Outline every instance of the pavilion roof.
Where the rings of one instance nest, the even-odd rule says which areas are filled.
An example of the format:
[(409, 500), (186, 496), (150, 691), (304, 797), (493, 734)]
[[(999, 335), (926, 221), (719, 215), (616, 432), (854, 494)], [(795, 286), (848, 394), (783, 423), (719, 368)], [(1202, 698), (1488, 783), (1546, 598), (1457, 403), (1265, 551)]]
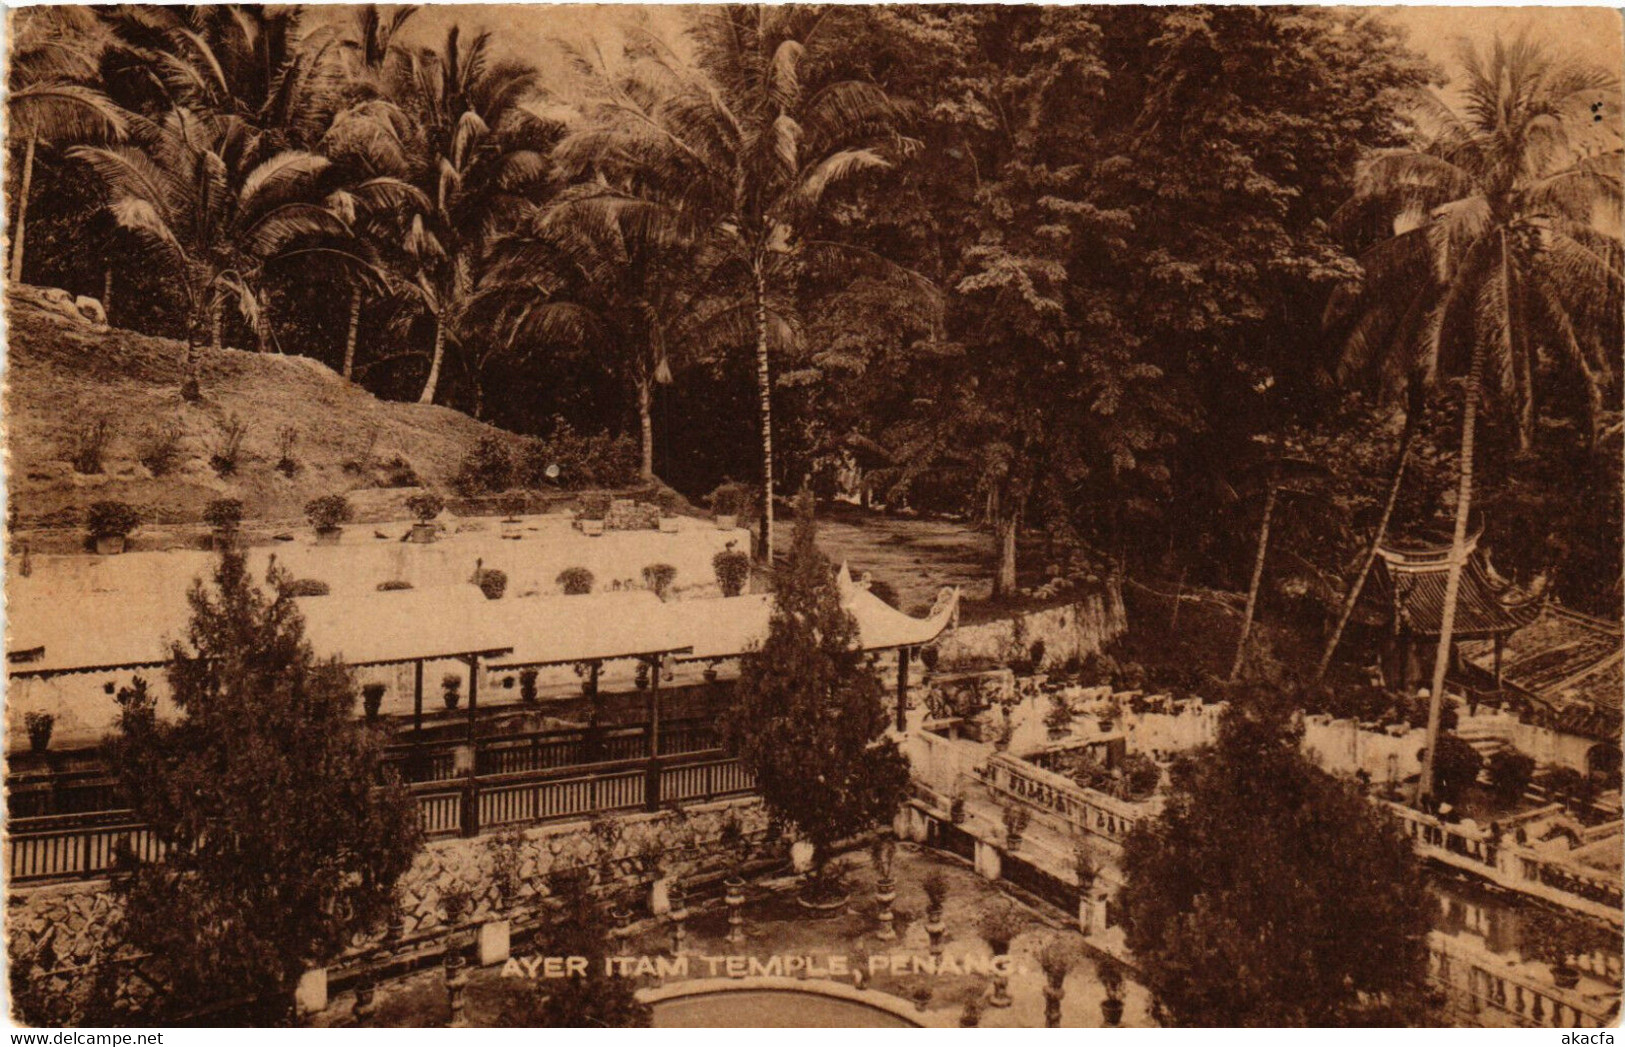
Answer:
[[(1506, 640), (1502, 654), (1502, 683), (1546, 707), (1558, 728), (1574, 734), (1617, 740), (1625, 691), (1625, 635), (1620, 624), (1577, 613), (1553, 601), (1544, 604), (1536, 621)], [(1488, 642), (1463, 644), (1462, 656), (1484, 673), (1494, 672), (1494, 649)]]
[[(1448, 549), (1444, 558), (1384, 554), (1377, 559), (1361, 597), (1363, 616), (1368, 622), (1394, 623), (1413, 636), (1437, 636), (1441, 630), (1448, 571)], [(1539, 616), (1544, 601), (1541, 589), (1522, 589), (1495, 573), (1482, 552), (1472, 547), (1462, 573), (1452, 634), (1462, 640), (1509, 634), (1532, 623)]]

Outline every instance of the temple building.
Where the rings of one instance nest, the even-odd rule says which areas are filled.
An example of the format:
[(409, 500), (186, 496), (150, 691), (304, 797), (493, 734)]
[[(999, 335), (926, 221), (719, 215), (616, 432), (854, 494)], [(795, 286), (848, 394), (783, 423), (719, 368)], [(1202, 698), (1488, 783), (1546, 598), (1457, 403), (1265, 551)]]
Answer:
[[(1384, 683), (1393, 689), (1407, 691), (1427, 686), (1441, 629), (1450, 556), (1450, 541), (1426, 543), (1393, 540), (1378, 548), (1378, 557), (1361, 595), (1356, 615), (1379, 651)], [(1498, 574), (1478, 544), (1479, 534), (1469, 536), (1452, 631), (1452, 674), (1459, 673), (1461, 644), (1484, 642), (1489, 649), (1489, 674), (1495, 690), (1500, 688), (1503, 651), (1509, 637), (1538, 619), (1545, 602), (1544, 583), (1525, 589)]]

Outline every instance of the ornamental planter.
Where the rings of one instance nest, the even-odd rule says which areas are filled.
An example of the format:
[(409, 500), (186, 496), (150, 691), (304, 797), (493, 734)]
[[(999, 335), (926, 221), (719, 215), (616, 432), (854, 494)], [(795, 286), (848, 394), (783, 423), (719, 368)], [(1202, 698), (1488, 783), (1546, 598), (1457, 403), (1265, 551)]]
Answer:
[(605, 522), (602, 520), (581, 520), (582, 530), (585, 535), (595, 537), (603, 535), (605, 530)]
[(630, 928), (633, 915), (632, 911), (624, 906), (618, 906), (610, 912), (615, 927), (616, 937), (626, 938)]
[(679, 529), (679, 518), (675, 516), (660, 516), (658, 522), (658, 528), (661, 533), (672, 534), (678, 533)]
[(123, 553), (126, 547), (126, 538), (122, 536), (97, 537), (94, 544), (97, 555), (117, 555)]
[(1552, 966), (1551, 971), (1554, 983), (1558, 987), (1566, 990), (1573, 989), (1579, 984), (1580, 972), (1575, 968), (1564, 964)]
[(444, 963), (444, 975), (450, 1011), (448, 1026), (454, 1028), (462, 1028), (467, 1026), (465, 1011), (465, 992), (469, 977), (464, 958), (459, 954), (448, 951)]
[(744, 922), (742, 910), (745, 899), (744, 893), (745, 881), (737, 875), (728, 877), (725, 882), (726, 890), (725, 900), (729, 913), (728, 917), (729, 929), (727, 940), (734, 945), (742, 944), (746, 939), (743, 926)]
[(929, 937), (929, 950), (932, 956), (940, 958), (943, 952), (945, 928), (940, 910), (928, 911), (925, 927)]
[(414, 543), (425, 544), (436, 541), (438, 528), (432, 523), (419, 522), (412, 526), (409, 536), (409, 540)]
[(1102, 1001), (1102, 1015), (1105, 1022), (1108, 1026), (1116, 1026), (1120, 1024), (1125, 1006), (1122, 1000), (1113, 998), (1108, 998)]
[(878, 906), (878, 914), (879, 928), (876, 935), (879, 940), (886, 941), (896, 940), (897, 936), (894, 926), (894, 916), (892, 906), (896, 898), (896, 881), (890, 877), (884, 877), (877, 882), (876, 898)]

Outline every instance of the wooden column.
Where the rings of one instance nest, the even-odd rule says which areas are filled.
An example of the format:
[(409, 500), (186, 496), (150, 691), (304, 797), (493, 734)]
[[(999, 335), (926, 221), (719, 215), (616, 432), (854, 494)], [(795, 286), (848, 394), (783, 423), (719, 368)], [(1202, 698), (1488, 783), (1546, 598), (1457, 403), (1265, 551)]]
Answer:
[(414, 664), (414, 697), (413, 720), (414, 742), (421, 742), (424, 687), (424, 659), (417, 659)]
[(900, 733), (905, 732), (907, 728), (906, 720), (907, 698), (910, 655), (910, 647), (899, 647), (897, 653), (897, 694), (896, 727)]
[(478, 656), (469, 656), (466, 660), (469, 668), (468, 717), (467, 739), (469, 764), (465, 781), (461, 827), (461, 835), (468, 837), (478, 835), (479, 829), (478, 743), (476, 730), (478, 685)]
[(647, 753), (648, 757), (645, 804), (647, 810), (654, 811), (660, 808), (660, 795), (659, 719), (660, 715), (659, 690), (661, 671), (661, 658), (644, 660), (649, 667), (650, 684), (646, 701), (647, 719)]
[(1494, 638), (1494, 654), (1493, 659), (1494, 685), (1497, 692), (1501, 690), (1503, 681), (1502, 672), (1502, 663), (1505, 634), (1497, 633)]

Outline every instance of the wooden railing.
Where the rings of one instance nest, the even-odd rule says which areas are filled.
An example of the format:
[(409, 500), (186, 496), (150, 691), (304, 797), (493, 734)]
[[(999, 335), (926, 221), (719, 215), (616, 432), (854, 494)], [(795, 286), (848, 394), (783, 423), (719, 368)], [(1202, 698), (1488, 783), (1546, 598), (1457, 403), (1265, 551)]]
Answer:
[(15, 883), (72, 876), (91, 876), (105, 873), (115, 867), (121, 849), (126, 848), (136, 857), (147, 862), (162, 859), (164, 847), (150, 830), (137, 822), (130, 811), (110, 811), (88, 816), (58, 816), (8, 819), (4, 848), (9, 881)]

